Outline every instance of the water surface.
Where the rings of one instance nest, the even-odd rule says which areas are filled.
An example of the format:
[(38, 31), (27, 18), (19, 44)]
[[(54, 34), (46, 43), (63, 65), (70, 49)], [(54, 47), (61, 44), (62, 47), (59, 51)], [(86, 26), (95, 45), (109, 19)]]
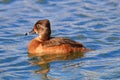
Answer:
[[(63, 0), (0, 0), (0, 80), (119, 80), (120, 78), (120, 1), (118, 0)], [(24, 36), (25, 33), (30, 31), (37, 20), (41, 20), (39, 19), (49, 19), (51, 23), (52, 32), (52, 36), (67, 37), (82, 43), (87, 47), (96, 50), (94, 51), (85, 53), (68, 55), (54, 55), (42, 56), (44, 57), (31, 58), (28, 55), (27, 50), (27, 46), (30, 40), (37, 36), (37, 35), (28, 36)]]

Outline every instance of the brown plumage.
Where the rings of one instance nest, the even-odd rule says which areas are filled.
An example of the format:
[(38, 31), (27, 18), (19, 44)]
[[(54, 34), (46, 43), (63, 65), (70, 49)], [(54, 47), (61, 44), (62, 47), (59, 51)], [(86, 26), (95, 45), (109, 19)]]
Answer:
[(91, 50), (86, 48), (82, 45), (82, 44), (75, 41), (71, 40), (67, 38), (55, 37), (50, 37), (51, 31), (50, 27), (50, 23), (49, 20), (45, 19), (46, 20), (40, 20), (37, 22), (36, 23), (34, 26), (33, 30), (30, 32), (28, 33), (31, 34), (35, 33), (40, 35), (32, 40), (31, 41), (28, 46), (28, 52), (31, 54), (65, 54), (70, 53), (81, 52), (85, 52)]

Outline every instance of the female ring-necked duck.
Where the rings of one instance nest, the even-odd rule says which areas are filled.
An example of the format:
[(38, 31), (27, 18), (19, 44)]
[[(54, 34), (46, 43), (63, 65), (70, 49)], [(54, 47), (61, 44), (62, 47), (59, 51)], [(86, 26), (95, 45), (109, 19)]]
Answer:
[(45, 20), (40, 20), (36, 22), (33, 29), (28, 33), (25, 35), (30, 34), (35, 34), (33, 33), (38, 34), (39, 34), (39, 36), (30, 41), (29, 45), (28, 46), (28, 53), (33, 54), (65, 54), (70, 53), (81, 52), (85, 52), (91, 50), (86, 48), (82, 45), (82, 44), (75, 41), (71, 40), (67, 38), (56, 37), (52, 37), (50, 36), (51, 32), (50, 23), (48, 19), (43, 19)]

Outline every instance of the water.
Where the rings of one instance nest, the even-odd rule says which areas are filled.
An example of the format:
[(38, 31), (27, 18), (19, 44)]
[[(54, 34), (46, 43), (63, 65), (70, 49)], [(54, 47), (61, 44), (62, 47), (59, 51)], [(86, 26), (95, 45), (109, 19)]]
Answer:
[[(120, 1), (118, 0), (0, 0), (0, 80), (120, 80)], [(29, 42), (32, 38), (36, 37), (35, 35), (29, 36), (24, 36), (25, 33), (30, 31), (33, 27), (34, 23), (40, 19), (48, 19), (51, 21), (52, 31), (52, 36), (67, 37), (82, 43), (87, 47), (95, 50), (95, 51), (84, 53), (86, 54), (74, 54), (68, 56), (64, 55), (60, 55), (59, 57), (56, 55), (52, 55), (41, 57), (33, 58), (33, 59), (28, 56), (27, 50), (27, 46)], [(40, 61), (39, 62), (40, 59), (44, 59)]]

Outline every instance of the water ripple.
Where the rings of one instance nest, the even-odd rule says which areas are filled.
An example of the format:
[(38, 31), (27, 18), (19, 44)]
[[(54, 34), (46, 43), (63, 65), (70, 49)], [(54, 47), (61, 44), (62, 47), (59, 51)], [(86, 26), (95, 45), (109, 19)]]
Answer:
[[(47, 79), (54, 80), (89, 80), (87, 79), (96, 80), (119, 80), (120, 61), (119, 56), (120, 58), (120, 27), (119, 29), (120, 21), (120, 1), (118, 0), (107, 0), (103, 1), (99, 0), (66, 0), (68, 1), (62, 0), (27, 0), (1, 0), (0, 3), (0, 38), (0, 80), (34, 80), (32, 79), (39, 80), (43, 80)], [(33, 27), (35, 22), (40, 19), (45, 19), (45, 18), (49, 19), (51, 21), (52, 31), (52, 36), (67, 37), (82, 43), (87, 47), (93, 49), (94, 51), (86, 53), (82, 57), (78, 57), (79, 55), (75, 58), (76, 57), (72, 56), (72, 59), (60, 61), (52, 61), (46, 64), (37, 66), (30, 63), (27, 51), (27, 46), (30, 40), (34, 38), (35, 36), (36, 35), (30, 36), (24, 36), (25, 33), (30, 31)], [(48, 72), (46, 74), (41, 72), (46, 72), (44, 71)], [(43, 74), (35, 74), (37, 73), (42, 73)]]

